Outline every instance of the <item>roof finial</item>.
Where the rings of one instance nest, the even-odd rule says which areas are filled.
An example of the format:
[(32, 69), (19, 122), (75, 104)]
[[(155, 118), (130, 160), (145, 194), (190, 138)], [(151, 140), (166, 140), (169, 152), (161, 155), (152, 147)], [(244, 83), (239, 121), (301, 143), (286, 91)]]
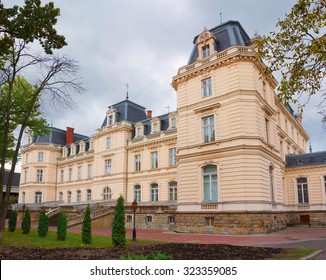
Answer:
[(169, 105), (165, 107), (168, 109), (168, 114), (170, 110), (170, 105), (168, 104)]
[(127, 101), (129, 98), (129, 91), (128, 93), (129, 88), (129, 84), (127, 82), (125, 85), (127, 89), (126, 96)]
[(222, 24), (222, 13), (220, 11), (220, 24)]
[(312, 153), (312, 146), (310, 141), (309, 144), (309, 152)]

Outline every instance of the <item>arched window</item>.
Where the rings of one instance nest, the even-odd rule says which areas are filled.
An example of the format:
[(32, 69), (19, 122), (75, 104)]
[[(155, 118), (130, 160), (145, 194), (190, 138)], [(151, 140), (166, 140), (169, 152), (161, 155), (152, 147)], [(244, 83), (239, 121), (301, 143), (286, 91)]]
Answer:
[(274, 170), (273, 166), (269, 166), (269, 179), (270, 193), (271, 201), (273, 202), (275, 201), (274, 194)]
[(177, 182), (173, 181), (169, 183), (169, 199), (172, 201), (177, 200)]
[(308, 186), (307, 178), (297, 178), (297, 185), (298, 199), (298, 203), (309, 203)]
[(92, 197), (92, 191), (89, 189), (88, 188), (87, 193), (86, 200), (89, 201), (91, 201)]
[(59, 192), (59, 201), (63, 201), (63, 192)]
[(76, 195), (76, 200), (77, 202), (81, 202), (81, 191), (79, 190), (77, 190)]
[(109, 187), (105, 187), (103, 191), (103, 200), (108, 200), (112, 198), (112, 196), (111, 189)]
[(203, 170), (203, 186), (204, 200), (206, 201), (210, 201), (212, 200), (217, 201), (218, 199), (218, 191), (217, 172), (217, 166), (205, 166), (207, 167), (203, 167), (202, 172)]
[(151, 201), (153, 202), (158, 201), (158, 185), (157, 183), (153, 183), (152, 185), (151, 183)]
[(141, 201), (141, 186), (139, 185), (135, 185), (134, 188), (134, 199), (137, 203)]
[(71, 203), (71, 191), (68, 191), (67, 194), (67, 203)]

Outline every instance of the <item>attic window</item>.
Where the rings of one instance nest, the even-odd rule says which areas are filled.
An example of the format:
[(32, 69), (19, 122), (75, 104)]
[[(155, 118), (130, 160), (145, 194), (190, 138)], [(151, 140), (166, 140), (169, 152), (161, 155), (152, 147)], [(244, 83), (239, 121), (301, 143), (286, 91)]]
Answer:
[(208, 45), (204, 45), (206, 46), (202, 47), (202, 50), (203, 58), (205, 58), (209, 56), (210, 56), (210, 46)]

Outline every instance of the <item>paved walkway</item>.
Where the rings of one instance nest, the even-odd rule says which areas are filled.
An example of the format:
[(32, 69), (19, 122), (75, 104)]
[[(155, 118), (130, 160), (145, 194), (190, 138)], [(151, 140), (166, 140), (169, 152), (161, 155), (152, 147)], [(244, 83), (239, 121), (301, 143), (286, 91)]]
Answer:
[[(200, 234), (178, 233), (160, 230), (153, 230), (137, 229), (137, 239), (142, 239), (163, 241), (172, 242), (187, 242), (194, 243), (217, 244), (244, 245), (253, 246), (271, 246), (288, 247), (287, 244), (292, 244), (292, 247), (310, 247), (308, 246), (302, 246), (312, 241), (316, 241), (318, 245), (314, 245), (312, 248), (316, 247), (326, 251), (326, 228), (291, 227), (284, 230), (268, 234), (246, 235), (227, 235), (205, 234)], [(92, 235), (111, 236), (111, 231), (107, 229), (92, 229)], [(81, 226), (67, 229), (70, 232), (81, 233)], [(127, 237), (132, 239), (132, 230), (127, 229)], [(294, 246), (297, 244), (301, 246)]]

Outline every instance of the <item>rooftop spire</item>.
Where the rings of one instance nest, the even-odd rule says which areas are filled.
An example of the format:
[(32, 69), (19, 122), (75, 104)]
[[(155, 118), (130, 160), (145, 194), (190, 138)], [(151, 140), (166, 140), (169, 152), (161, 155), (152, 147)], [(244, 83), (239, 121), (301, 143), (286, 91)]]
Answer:
[(129, 89), (129, 85), (127, 82), (125, 85), (127, 89), (126, 96), (127, 101), (129, 98), (129, 91), (128, 93)]

